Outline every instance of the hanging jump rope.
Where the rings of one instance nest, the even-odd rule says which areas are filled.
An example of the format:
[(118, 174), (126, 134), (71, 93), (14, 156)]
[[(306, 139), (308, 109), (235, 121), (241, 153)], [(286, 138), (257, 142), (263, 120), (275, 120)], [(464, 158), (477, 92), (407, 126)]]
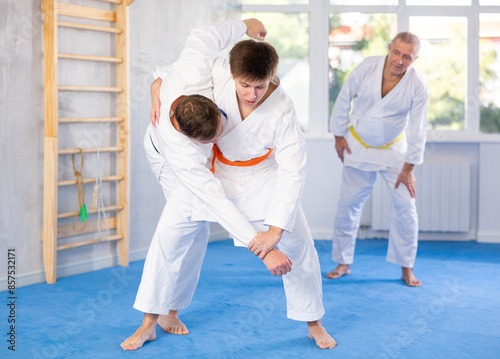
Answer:
[[(102, 192), (102, 175), (100, 165), (100, 154), (98, 146), (97, 149), (96, 154), (94, 154), (94, 158), (96, 165), (96, 183), (94, 187), (94, 191), (92, 204), (92, 208), (97, 208), (98, 219), (97, 220), (97, 228), (100, 241), (103, 241), (109, 233), (108, 221), (107, 220), (106, 213), (104, 209), (104, 204)], [(101, 236), (101, 225), (100, 227), (101, 211), (103, 216), (105, 224), (106, 231), (104, 237)]]
[[(85, 194), (84, 189), (84, 185), (82, 173), (83, 171), (84, 161), (83, 150), (80, 148), (76, 148), (79, 150), (81, 159), (80, 171), (76, 170), (75, 159), (76, 154), (72, 154), (72, 164), (74, 172), (74, 176), (75, 176), (78, 187), (78, 193), (79, 213), (75, 216), (72, 227), (74, 231), (83, 231), (86, 226), (86, 220), (88, 216), (84, 195)], [(82, 228), (76, 228), (75, 224), (78, 216), (84, 224)]]

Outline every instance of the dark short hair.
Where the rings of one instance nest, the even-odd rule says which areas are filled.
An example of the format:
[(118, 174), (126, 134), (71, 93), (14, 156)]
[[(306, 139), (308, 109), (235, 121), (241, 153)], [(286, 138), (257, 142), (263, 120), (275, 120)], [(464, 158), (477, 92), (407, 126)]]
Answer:
[(221, 113), (216, 104), (211, 100), (201, 95), (190, 95), (184, 97), (179, 103), (175, 110), (175, 117), (180, 128), (183, 134), (195, 140), (210, 141), (216, 137), (219, 127)]
[(233, 76), (255, 81), (264, 80), (271, 80), (275, 76), (279, 60), (279, 57), (276, 50), (269, 43), (263, 42), (259, 42), (250, 39), (238, 42), (231, 50), (229, 56), (230, 69)]

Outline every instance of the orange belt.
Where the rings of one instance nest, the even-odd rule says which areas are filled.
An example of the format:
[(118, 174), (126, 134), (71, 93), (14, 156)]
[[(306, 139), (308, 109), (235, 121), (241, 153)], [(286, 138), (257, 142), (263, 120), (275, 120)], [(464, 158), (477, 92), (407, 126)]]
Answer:
[(266, 159), (270, 155), (274, 148), (270, 148), (268, 152), (265, 155), (245, 161), (231, 161), (225, 158), (221, 152), (214, 143), (213, 149), (214, 155), (212, 161), (212, 165), (211, 172), (214, 173), (215, 167), (215, 161), (216, 157), (221, 163), (228, 165), (233, 166), (247, 167), (256, 165), (260, 163)]

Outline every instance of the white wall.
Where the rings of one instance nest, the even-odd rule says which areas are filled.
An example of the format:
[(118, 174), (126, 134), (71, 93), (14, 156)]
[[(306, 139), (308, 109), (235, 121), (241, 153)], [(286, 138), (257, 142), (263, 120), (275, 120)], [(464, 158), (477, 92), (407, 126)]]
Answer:
[(500, 243), (500, 143), (482, 143), (479, 149), (479, 194), (478, 223), (478, 229), (477, 240), (480, 242), (487, 242)]
[(331, 139), (307, 139), (307, 157), (306, 180), (301, 202), (313, 235), (314, 239), (331, 239), (333, 232), (333, 223), (336, 212), (337, 203), (340, 195), (340, 182), (342, 171), (342, 163), (338, 158), (334, 148), (333, 135)]
[(7, 267), (7, 248), (16, 248), (18, 274), (43, 267), (40, 238), (43, 166), (43, 92), (40, 1), (24, 2), (9, 0), (0, 2), (0, 68), (0, 202), (0, 278), (5, 278)]

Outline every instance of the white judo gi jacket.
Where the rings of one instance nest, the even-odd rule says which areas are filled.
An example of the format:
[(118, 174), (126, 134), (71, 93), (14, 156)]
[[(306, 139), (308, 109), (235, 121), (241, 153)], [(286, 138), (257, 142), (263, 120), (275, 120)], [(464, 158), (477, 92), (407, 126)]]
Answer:
[[(235, 167), (215, 162), (215, 175), (221, 182), (226, 195), (235, 205), (248, 221), (264, 220), (266, 225), (272, 225), (289, 231), (293, 229), (305, 179), (306, 145), (305, 139), (298, 122), (292, 101), (280, 86), (249, 116), (243, 122), (239, 112), (234, 81), (230, 76), (229, 61), (225, 58), (217, 57), (221, 48), (221, 44), (235, 42), (246, 33), (246, 26), (242, 20), (220, 23), (202, 28), (197, 31), (199, 47), (203, 46), (203, 57), (193, 49), (193, 61), (189, 63), (189, 67), (179, 68), (177, 72), (188, 77), (190, 70), (194, 75), (189, 82), (193, 82), (188, 89), (190, 94), (196, 89), (206, 90), (206, 70), (212, 73), (210, 85), (214, 86), (214, 101), (227, 115), (228, 119), (217, 144), (225, 158), (231, 161), (245, 161), (265, 155), (273, 147), (271, 155), (261, 163), (250, 167)], [(192, 214), (192, 220), (220, 221), (214, 215), (212, 209), (206, 206), (194, 206)], [(154, 75), (172, 83), (171, 71), (167, 68), (157, 68)], [(169, 112), (168, 105), (164, 107), (162, 103), (160, 123), (170, 121), (163, 115)], [(235, 244), (239, 246), (247, 246), (249, 242), (235, 236)], [(201, 199), (210, 194), (204, 194), (202, 188), (197, 188), (197, 196)], [(198, 168), (198, 173), (208, 179), (208, 172), (202, 173)], [(221, 32), (216, 29), (226, 29)]]
[(216, 103), (228, 113), (228, 122), (217, 144), (226, 159), (233, 161), (244, 161), (264, 155), (271, 147), (274, 151), (262, 163), (249, 167), (237, 167), (226, 165), (216, 161), (215, 174), (221, 181), (227, 195), (250, 221), (264, 220), (264, 224), (281, 228), (287, 231), (292, 231), (304, 184), (306, 157), (306, 142), (298, 122), (292, 101), (279, 85), (271, 95), (242, 122), (239, 111), (234, 80), (230, 77), (229, 60), (220, 57), (215, 63), (212, 71), (214, 84), (214, 98)]
[(202, 27), (192, 31), (178, 60), (171, 66), (163, 68), (155, 69), (155, 75), (163, 78), (160, 95), (161, 103), (161, 115), (158, 127), (154, 128), (150, 123), (148, 130), (153, 143), (158, 152), (166, 159), (170, 168), (178, 179), (179, 183), (173, 192), (172, 196), (184, 196), (181, 202), (185, 204), (178, 210), (186, 212), (186, 217), (194, 221), (203, 219), (195, 212), (203, 212), (208, 214), (206, 219), (218, 222), (233, 235), (236, 240), (246, 245), (256, 235), (256, 231), (231, 201), (227, 199), (219, 179), (216, 179), (206, 166), (207, 158), (211, 155), (213, 144), (201, 144), (188, 138), (173, 127), (169, 118), (170, 106), (180, 95), (200, 94), (212, 99), (211, 64), (220, 51), (240, 38), (246, 31), (246, 25), (241, 21), (233, 21)]
[[(350, 73), (346, 80), (336, 101), (330, 120), (330, 130), (336, 136), (345, 137), (353, 154), (344, 153), (344, 165), (370, 171), (385, 170), (389, 167), (401, 167), (403, 162), (417, 165), (422, 164), (426, 138), (428, 90), (424, 79), (413, 66), (409, 67), (403, 77), (395, 87), (383, 98), (381, 94), (383, 73), (386, 56), (375, 56), (367, 58)], [(355, 138), (349, 130), (349, 126), (353, 126), (355, 131), (365, 144), (374, 147), (384, 146), (396, 140), (404, 132), (403, 138), (384, 149), (368, 148)], [(352, 114), (349, 116), (352, 104)]]

